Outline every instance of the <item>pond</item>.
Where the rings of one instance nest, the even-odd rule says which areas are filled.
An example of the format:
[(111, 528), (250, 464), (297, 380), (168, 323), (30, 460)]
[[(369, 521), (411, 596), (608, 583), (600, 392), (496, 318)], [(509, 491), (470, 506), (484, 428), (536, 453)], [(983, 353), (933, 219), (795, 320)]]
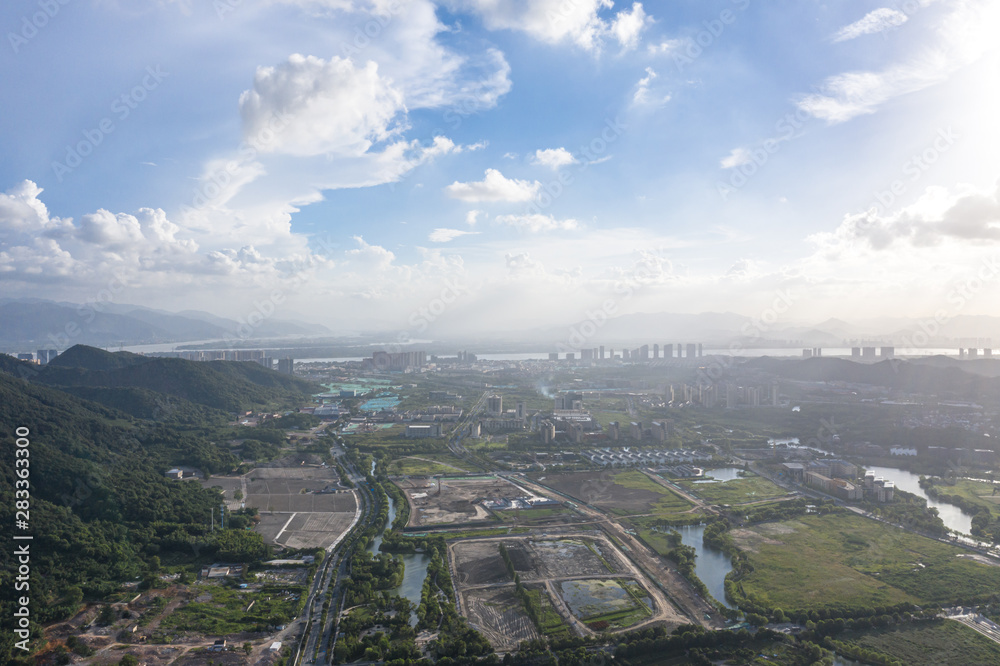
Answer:
[[(587, 579), (566, 581), (560, 584), (562, 595), (567, 605), (576, 617), (582, 620), (588, 620), (612, 613), (638, 608), (637, 603), (633, 596), (615, 580)], [(641, 597), (648, 610), (652, 608), (647, 595), (641, 593)]]
[(936, 507), (946, 527), (964, 534), (970, 534), (972, 516), (963, 512), (960, 508), (953, 504), (930, 498), (919, 484), (919, 475), (908, 471), (895, 468), (864, 465), (865, 469), (894, 482), (895, 487), (926, 499), (929, 507)]
[(699, 579), (705, 584), (713, 598), (729, 608), (734, 608), (725, 598), (725, 577), (732, 569), (731, 558), (719, 550), (703, 544), (703, 536), (705, 525), (687, 525), (671, 528), (678, 531), (681, 536), (682, 543), (696, 549), (695, 572)]
[[(401, 596), (408, 599), (416, 606), (420, 603), (423, 584), (427, 574), (427, 569), (430, 562), (430, 556), (422, 553), (414, 554), (393, 554), (403, 561), (405, 569), (402, 582), (398, 587), (388, 590), (388, 594)], [(390, 527), (396, 516), (395, 500), (389, 496), (389, 510), (385, 528)], [(377, 556), (383, 539), (381, 533), (372, 540), (367, 551)], [(417, 621), (416, 613), (413, 613), (410, 620), (411, 625), (415, 625)]]
[(704, 478), (696, 480), (693, 483), (712, 483), (730, 481), (740, 478), (739, 473), (745, 471), (740, 468), (734, 467), (721, 468), (706, 470), (704, 472)]

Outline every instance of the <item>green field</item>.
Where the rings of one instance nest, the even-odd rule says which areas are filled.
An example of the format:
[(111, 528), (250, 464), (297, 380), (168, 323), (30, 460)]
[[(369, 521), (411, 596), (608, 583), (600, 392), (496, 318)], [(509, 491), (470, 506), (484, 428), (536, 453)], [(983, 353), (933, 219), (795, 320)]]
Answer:
[[(163, 619), (157, 632), (166, 635), (173, 632), (194, 631), (212, 635), (223, 635), (249, 631), (261, 631), (265, 626), (285, 624), (290, 621), (300, 612), (307, 590), (304, 586), (267, 586), (255, 591), (238, 590), (213, 584), (200, 584), (189, 587), (197, 600), (183, 605)], [(254, 602), (250, 611), (245, 610)]]
[[(960, 496), (978, 505), (988, 509), (994, 518), (1000, 517), (1000, 485), (963, 479), (958, 479), (954, 485), (939, 484), (934, 488), (943, 494)], [(993, 494), (995, 488), (997, 495)]]
[(466, 473), (471, 471), (468, 464), (449, 454), (421, 454), (416, 456), (400, 458), (393, 461), (388, 468), (388, 473), (393, 476), (415, 475), (420, 476), (428, 476), (438, 474), (453, 474)]
[[(694, 507), (689, 501), (670, 489), (654, 481), (640, 471), (634, 470), (617, 472), (613, 477), (614, 484), (625, 488), (643, 490), (656, 493), (661, 497), (641, 513), (669, 514), (684, 512)], [(614, 511), (623, 515), (631, 513), (640, 513), (636, 511), (620, 510)]]
[(951, 603), (957, 598), (993, 594), (1000, 586), (1000, 569), (955, 556), (966, 551), (959, 548), (903, 531), (854, 514), (847, 513), (803, 517), (793, 520), (765, 523), (731, 533), (737, 545), (748, 553), (754, 571), (740, 582), (745, 593), (772, 607), (808, 610), (834, 606), (875, 606), (902, 603)]
[[(773, 499), (785, 496), (790, 493), (764, 478), (748, 472), (747, 476), (727, 481), (717, 481), (708, 483), (690, 479), (677, 480), (676, 484), (709, 503), (735, 505)], [(710, 470), (706, 472), (706, 477), (711, 476)]]
[(572, 635), (569, 627), (563, 620), (553, 605), (549, 595), (541, 589), (529, 586), (526, 591), (540, 610), (539, 619), (540, 630), (543, 635), (552, 639), (568, 638)]
[(837, 638), (841, 641), (855, 644), (865, 648), (892, 655), (909, 666), (969, 666), (977, 664), (1000, 664), (1000, 645), (981, 635), (972, 629), (954, 620), (941, 620), (931, 623), (911, 624), (857, 634), (848, 633)]

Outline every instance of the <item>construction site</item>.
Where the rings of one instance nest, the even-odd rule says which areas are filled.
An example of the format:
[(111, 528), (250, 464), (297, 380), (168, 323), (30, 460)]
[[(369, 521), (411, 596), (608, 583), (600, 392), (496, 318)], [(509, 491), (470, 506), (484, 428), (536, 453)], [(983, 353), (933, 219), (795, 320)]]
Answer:
[(402, 489), (410, 506), (410, 519), (408, 525), (412, 527), (463, 523), (490, 520), (493, 515), (484, 507), (483, 502), (496, 501), (532, 494), (503, 478), (492, 476), (478, 477), (467, 477), (397, 480), (396, 484)]
[(333, 469), (322, 467), (260, 467), (238, 477), (214, 477), (201, 483), (207, 487), (217, 487), (222, 489), (229, 511), (251, 506), (259, 511), (260, 521), (256, 528), (267, 543), (290, 548), (330, 548), (352, 525), (358, 514), (358, 504), (355, 491), (341, 488), (338, 475)]
[[(635, 628), (656, 622), (676, 626), (688, 621), (670, 602), (652, 581), (600, 531), (562, 534), (558, 536), (527, 536), (463, 540), (449, 545), (449, 562), (453, 572), (461, 612), (487, 637), (498, 651), (512, 650), (518, 642), (543, 634), (583, 636)], [(502, 543), (513, 571), (540, 610), (538, 624), (529, 619), (523, 600), (515, 594), (515, 583), (500, 549)]]

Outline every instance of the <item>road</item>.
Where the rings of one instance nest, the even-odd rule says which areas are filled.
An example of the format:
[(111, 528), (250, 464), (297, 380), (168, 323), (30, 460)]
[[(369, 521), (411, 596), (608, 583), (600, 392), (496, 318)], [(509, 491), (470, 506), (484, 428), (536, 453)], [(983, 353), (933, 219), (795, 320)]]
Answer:
[[(297, 658), (292, 661), (292, 666), (299, 664), (328, 664), (331, 660), (327, 648), (332, 649), (331, 637), (339, 620), (339, 605), (333, 606), (334, 600), (339, 598), (343, 583), (348, 574), (348, 562), (343, 544), (347, 541), (346, 537), (328, 553), (321, 571), (317, 573), (310, 596), (303, 608), (303, 613), (299, 620), (307, 629), (304, 640), (300, 641)], [(374, 518), (376, 505), (367, 487), (365, 477), (344, 458), (341, 458), (349, 476), (356, 486), (361, 515), (356, 525), (363, 529)], [(330, 599), (330, 608), (327, 613), (326, 622), (323, 622), (323, 604)]]
[(973, 629), (982, 635), (999, 644), (1000, 644), (1000, 626), (984, 616), (969, 609), (961, 608), (948, 608), (939, 616), (960, 622)]

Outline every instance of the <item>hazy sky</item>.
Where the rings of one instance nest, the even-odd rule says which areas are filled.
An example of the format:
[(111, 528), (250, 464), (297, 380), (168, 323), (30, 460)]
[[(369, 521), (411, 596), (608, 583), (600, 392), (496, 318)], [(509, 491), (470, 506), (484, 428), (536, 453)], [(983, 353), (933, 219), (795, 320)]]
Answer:
[(730, 311), (757, 317), (780, 298), (792, 320), (995, 313), (1000, 273), (999, 3), (994, 0), (917, 0), (818, 2), (807, 0), (682, 0), (628, 4), (606, 0), (177, 0), (21, 0), (2, 3), (0, 155), (0, 272), (3, 294), (82, 302), (112, 295), (115, 301), (174, 310), (196, 308), (240, 318), (260, 307), (280, 317), (304, 316), (338, 328), (392, 327), (418, 330), (431, 318), (458, 329), (520, 328), (636, 311)]

